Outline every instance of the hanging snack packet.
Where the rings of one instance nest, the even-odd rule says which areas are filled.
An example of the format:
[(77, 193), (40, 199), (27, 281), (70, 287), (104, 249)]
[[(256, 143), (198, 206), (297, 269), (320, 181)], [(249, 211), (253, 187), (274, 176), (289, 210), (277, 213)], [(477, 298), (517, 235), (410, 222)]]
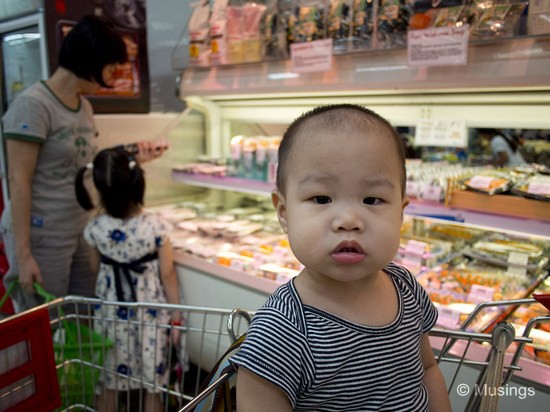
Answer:
[(373, 17), (373, 2), (368, 0), (353, 0), (352, 42), (354, 49), (372, 49)]
[(230, 0), (226, 10), (227, 26), (226, 24), (227, 47), (227, 63), (241, 63), (243, 60), (243, 6), (241, 0)]
[(262, 42), (262, 56), (264, 60), (284, 59), (288, 58), (287, 41), (283, 14), (280, 8), (277, 0), (268, 0), (266, 4), (266, 10), (262, 18), (261, 23), (260, 30)]
[(226, 11), (228, 4), (228, 0), (214, 0), (212, 7), (212, 11), (209, 23), (211, 52), (210, 59), (212, 64), (227, 64), (227, 39), (226, 34), (227, 32), (226, 28), (227, 24)]
[(244, 3), (243, 10), (243, 62), (256, 62), (262, 60), (261, 50), (260, 27), (262, 19), (266, 9), (265, 5), (258, 2), (249, 2)]
[(189, 38), (189, 53), (190, 65), (195, 66), (207, 66), (209, 62), (209, 49), (208, 45), (209, 19), (210, 11), (208, 2), (207, 0), (200, 3), (197, 3), (192, 13), (188, 24)]
[(326, 15), (324, 5), (308, 0), (300, 2), (297, 12), (297, 21), (294, 27), (294, 42), (299, 43), (308, 42), (325, 38), (325, 17)]
[(342, 0), (331, 0), (329, 6), (327, 26), (327, 37), (333, 39), (333, 47), (334, 51), (343, 53), (347, 51), (350, 38), (350, 29), (351, 9), (348, 1)]
[(526, 7), (527, 3), (513, 3), (511, 4), (498, 4), (486, 10), (479, 18), (472, 32), (472, 38), (481, 38), (510, 37), (514, 35), (514, 31), (521, 15)]
[(381, 0), (378, 17), (379, 18), (378, 27), (378, 48), (386, 49), (402, 47), (406, 46), (408, 23), (411, 12), (410, 7), (406, 4), (404, 0)]

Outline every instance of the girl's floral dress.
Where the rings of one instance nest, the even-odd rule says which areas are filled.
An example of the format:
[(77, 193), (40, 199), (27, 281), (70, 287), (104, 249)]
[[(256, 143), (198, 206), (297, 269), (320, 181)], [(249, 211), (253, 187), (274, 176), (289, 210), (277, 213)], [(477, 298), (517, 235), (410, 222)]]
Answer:
[[(103, 304), (96, 310), (96, 317), (101, 317), (94, 325), (94, 330), (113, 341), (114, 347), (105, 354), (104, 368), (106, 372), (102, 378), (106, 388), (120, 390), (139, 389), (144, 381), (154, 385), (145, 389), (156, 393), (155, 387), (166, 385), (167, 375), (167, 340), (166, 329), (154, 326), (160, 324), (167, 325), (171, 317), (166, 311), (147, 308), (134, 309), (119, 303), (115, 305)], [(166, 239), (171, 229), (170, 224), (155, 215), (144, 213), (126, 220), (111, 217), (105, 214), (99, 215), (90, 221), (84, 231), (84, 236), (87, 242), (98, 250), (100, 254), (109, 259), (122, 263), (129, 263), (156, 252)], [(143, 273), (129, 272), (137, 302), (166, 303), (166, 297), (160, 276), (158, 257), (140, 265)], [(118, 301), (113, 265), (101, 262), (96, 285), (96, 294), (98, 298), (108, 301)], [(122, 273), (120, 279), (124, 301), (129, 302), (133, 300), (132, 289)]]

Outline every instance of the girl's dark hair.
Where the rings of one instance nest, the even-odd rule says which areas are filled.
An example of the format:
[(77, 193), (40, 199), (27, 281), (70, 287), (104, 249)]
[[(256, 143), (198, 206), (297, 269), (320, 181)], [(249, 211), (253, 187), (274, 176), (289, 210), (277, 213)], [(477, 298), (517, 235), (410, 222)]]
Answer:
[(97, 16), (92, 15), (88, 15), (79, 20), (78, 22), (64, 38), (58, 58), (59, 60), (59, 65), (73, 72), (76, 76), (90, 81), (94, 80), (103, 87), (111, 87), (104, 83), (102, 74), (103, 70), (108, 64), (123, 63), (128, 60), (127, 50), (123, 39), (111, 23)]
[[(132, 155), (122, 148), (118, 147), (101, 150), (96, 156), (93, 162), (93, 178), (94, 184), (100, 195), (102, 205), (107, 213), (113, 217), (123, 219), (129, 217), (132, 211), (143, 204), (145, 189), (145, 179), (144, 172)], [(94, 206), (84, 185), (84, 174), (87, 169), (86, 165), (78, 171), (75, 184), (76, 196), (79, 203), (85, 210), (91, 210)]]
[(499, 133), (504, 139), (513, 153), (516, 153), (518, 148), (520, 144), (520, 141), (518, 137), (505, 131), (501, 132), (503, 133)]
[(378, 124), (388, 131), (390, 138), (394, 141), (397, 154), (398, 154), (402, 189), (403, 194), (405, 194), (406, 177), (406, 164), (405, 148), (401, 138), (393, 126), (384, 118), (375, 112), (362, 106), (353, 104), (334, 104), (332, 105), (325, 105), (317, 107), (303, 114), (292, 122), (283, 135), (278, 151), (278, 164), (276, 180), (276, 187), (282, 193), (284, 193), (285, 183), (288, 165), (292, 150), (293, 144), (297, 137), (306, 127), (316, 127), (322, 129), (343, 127), (350, 124), (350, 116), (356, 115), (365, 120), (370, 125)]

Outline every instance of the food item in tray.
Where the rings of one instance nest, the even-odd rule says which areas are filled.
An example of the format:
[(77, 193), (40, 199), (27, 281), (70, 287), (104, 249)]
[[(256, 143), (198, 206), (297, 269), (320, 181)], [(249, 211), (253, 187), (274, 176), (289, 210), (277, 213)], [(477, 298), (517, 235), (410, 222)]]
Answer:
[[(548, 257), (545, 256), (548, 252), (543, 244), (532, 239), (517, 239), (505, 237), (495, 237), (489, 239), (476, 242), (469, 248), (464, 251), (464, 255), (480, 260), (505, 267), (512, 266), (521, 266), (531, 270), (536, 270), (545, 265), (548, 261)], [(521, 259), (524, 263), (519, 263)]]
[(527, 177), (520, 182), (516, 184), (512, 187), (512, 193), (526, 197), (535, 199), (540, 200), (550, 200), (550, 176), (540, 175), (536, 175)]
[(504, 173), (493, 171), (487, 171), (485, 172), (476, 174), (463, 180), (462, 182), (467, 189), (485, 193), (490, 195), (503, 193), (509, 190), (513, 183), (512, 179)]
[[(462, 263), (455, 266), (445, 265), (430, 270), (417, 276), (418, 281), (425, 289), (433, 302), (444, 305), (450, 309), (460, 313), (459, 323), (463, 322), (474, 309), (478, 303), (499, 300), (521, 298), (525, 296), (532, 281), (525, 277), (519, 277), (510, 275), (502, 268), (494, 266), (475, 263), (466, 264)], [(502, 313), (503, 309), (496, 307), (483, 310), (466, 329), (480, 331), (487, 327)]]

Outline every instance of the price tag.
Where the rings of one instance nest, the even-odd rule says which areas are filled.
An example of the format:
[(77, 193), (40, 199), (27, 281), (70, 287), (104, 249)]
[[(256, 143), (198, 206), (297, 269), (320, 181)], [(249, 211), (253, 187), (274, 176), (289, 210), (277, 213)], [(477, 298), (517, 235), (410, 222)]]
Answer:
[(230, 268), (237, 271), (244, 271), (244, 266), (245, 266), (243, 261), (238, 259), (232, 259), (230, 264)]
[(469, 24), (458, 27), (449, 27), (433, 28), (422, 30), (408, 30), (407, 43), (408, 61), (408, 65), (412, 67), (425, 66), (462, 65), (467, 63), (469, 32)]
[(409, 181), (409, 179), (406, 183), (406, 192), (407, 196), (412, 197), (418, 197), (419, 191), (419, 182), (415, 181)]
[(471, 178), (470, 179), (468, 184), (472, 187), (482, 189), (486, 189), (490, 188), (491, 183), (494, 181), (494, 178), (490, 176), (476, 175)]
[(466, 122), (462, 120), (446, 120), (424, 119), (420, 119), (417, 123), (415, 131), (415, 137), (414, 141), (416, 146), (456, 147), (467, 147), (468, 141), (468, 136)]
[(493, 301), (494, 288), (484, 286), (480, 285), (474, 284), (471, 288), (468, 298), (468, 302), (477, 303)]
[(437, 306), (438, 313), (438, 317), (437, 324), (445, 327), (451, 329), (455, 329), (459, 325), (460, 321), (460, 315), (461, 315), (460, 311), (443, 306)]
[(296, 73), (303, 72), (310, 72), (327, 71), (331, 69), (332, 65), (332, 48), (333, 38), (320, 40), (308, 42), (291, 44), (291, 55), (292, 71)]
[(528, 255), (524, 253), (516, 252), (510, 252), (509, 256), (507, 261), (509, 265), (507, 271), (507, 275), (515, 277), (525, 277), (527, 273), (528, 259)]
[(541, 181), (535, 180), (531, 182), (530, 182), (528, 186), (527, 192), (531, 194), (544, 195), (548, 196), (549, 194), (550, 196), (550, 181)]
[(258, 270), (260, 267), (266, 263), (266, 255), (262, 253), (258, 252), (254, 252), (253, 254), (254, 268)]
[(425, 242), (414, 240), (409, 240), (405, 248), (405, 253), (408, 254), (418, 255), (422, 256), (428, 246), (429, 245)]
[(429, 200), (440, 201), (441, 197), (442, 188), (439, 186), (432, 185), (428, 185), (426, 186), (425, 186), (422, 192), (422, 198), (426, 200)]
[(422, 256), (416, 255), (418, 256), (413, 255), (407, 256), (406, 256), (402, 259), (401, 264), (409, 268), (417, 269), (422, 267)]

